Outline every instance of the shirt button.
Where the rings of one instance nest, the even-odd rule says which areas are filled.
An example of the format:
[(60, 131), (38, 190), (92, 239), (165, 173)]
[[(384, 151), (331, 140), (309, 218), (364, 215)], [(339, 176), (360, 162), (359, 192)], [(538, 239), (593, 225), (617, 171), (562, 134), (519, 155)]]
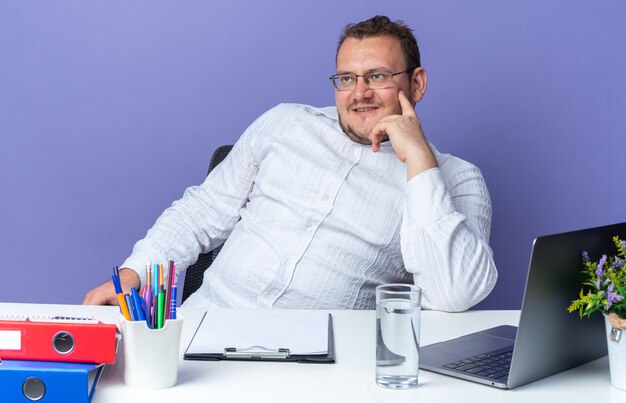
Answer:
[(306, 222), (305, 226), (308, 230), (309, 229), (313, 227), (313, 222), (310, 220)]
[(321, 198), (322, 201), (325, 202), (329, 200), (329, 195), (327, 194), (323, 194)]

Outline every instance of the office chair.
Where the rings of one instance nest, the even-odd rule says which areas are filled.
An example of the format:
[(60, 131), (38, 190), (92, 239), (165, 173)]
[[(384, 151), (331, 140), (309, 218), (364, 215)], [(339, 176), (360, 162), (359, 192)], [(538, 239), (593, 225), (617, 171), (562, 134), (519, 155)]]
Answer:
[[(182, 303), (201, 286), (205, 270), (210, 266), (221, 249), (221, 246), (206, 253), (200, 254), (197, 261), (187, 268), (183, 288)], [(232, 149), (233, 145), (222, 145), (215, 150), (211, 158), (208, 169), (207, 175), (225, 158)]]

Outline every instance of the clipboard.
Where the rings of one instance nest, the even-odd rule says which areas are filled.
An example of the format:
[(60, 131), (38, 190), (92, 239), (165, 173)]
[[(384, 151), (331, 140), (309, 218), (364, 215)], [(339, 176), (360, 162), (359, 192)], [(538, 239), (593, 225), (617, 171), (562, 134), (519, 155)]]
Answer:
[[(216, 310), (205, 313), (184, 355), (184, 360), (198, 360), (215, 361), (219, 360), (292, 362), (303, 363), (335, 363), (334, 333), (332, 315), (316, 311), (274, 311)], [(308, 340), (302, 340), (300, 332), (306, 332)]]

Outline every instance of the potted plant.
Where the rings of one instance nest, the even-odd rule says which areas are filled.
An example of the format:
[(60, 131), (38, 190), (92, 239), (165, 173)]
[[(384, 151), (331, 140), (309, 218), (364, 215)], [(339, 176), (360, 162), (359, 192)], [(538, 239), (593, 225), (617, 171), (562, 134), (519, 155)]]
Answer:
[(588, 316), (597, 311), (604, 313), (607, 336), (611, 382), (616, 388), (626, 390), (626, 242), (615, 236), (613, 240), (618, 252), (615, 256), (602, 255), (598, 261), (591, 261), (586, 251), (582, 255), (584, 271), (588, 279), (584, 282), (578, 298), (571, 303), (568, 309), (570, 313), (578, 311), (581, 317)]

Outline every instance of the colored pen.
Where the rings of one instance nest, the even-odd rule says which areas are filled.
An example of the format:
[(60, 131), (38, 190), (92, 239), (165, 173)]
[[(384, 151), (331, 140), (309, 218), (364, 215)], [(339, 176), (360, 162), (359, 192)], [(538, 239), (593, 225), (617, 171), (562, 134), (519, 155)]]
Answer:
[(129, 308), (130, 320), (133, 321), (137, 320), (137, 315), (132, 303), (131, 296), (128, 294), (124, 294), (125, 301), (127, 305)]
[(153, 269), (153, 274), (152, 272), (153, 277), (152, 282), (153, 292), (153, 296), (157, 296), (158, 294), (159, 284), (158, 280), (159, 276), (158, 274), (159, 270), (159, 266), (158, 264), (154, 264)]
[(112, 280), (115, 288), (115, 292), (117, 297), (119, 306), (120, 306), (120, 310), (122, 314), (127, 320), (131, 320), (130, 312), (129, 311), (122, 290), (119, 278), (116, 272), (117, 267), (114, 267), (114, 273), (112, 277)]
[(146, 291), (145, 301), (146, 309), (146, 319), (149, 328), (153, 328), (153, 322), (154, 324), (153, 317), (154, 319), (153, 312), (153, 303), (152, 290), (149, 286)]
[(170, 286), (172, 286), (176, 285), (176, 266), (174, 262), (172, 262), (172, 276), (170, 280)]
[(131, 320), (131, 316), (123, 294), (119, 293), (117, 296), (118, 301), (120, 308), (120, 310), (125, 319), (130, 321)]
[(171, 306), (170, 308), (171, 292), (171, 285), (172, 281), (171, 281), (173, 274), (173, 263), (170, 259), (168, 266), (168, 270), (167, 281), (165, 287), (165, 305), (164, 318), (169, 320)]
[(135, 310), (135, 320), (142, 321), (146, 319), (144, 311), (144, 309), (141, 303), (141, 299), (135, 288), (131, 288), (131, 296), (134, 312)]
[[(146, 265), (146, 283), (145, 285), (146, 289), (151, 287), (151, 266), (148, 262)], [(144, 296), (145, 298), (145, 295)]]
[(177, 287), (178, 286), (174, 285), (171, 288), (171, 295), (170, 310), (169, 319), (176, 319), (176, 312), (177, 292)]
[(176, 266), (174, 262), (172, 262), (172, 275), (170, 279), (170, 287), (174, 287), (176, 284)]
[(150, 328), (150, 322), (149, 322), (147, 310), (145, 301), (144, 299), (140, 297), (139, 299), (141, 308), (144, 314), (144, 319), (146, 322), (148, 328)]
[(163, 290), (161, 290), (158, 294), (157, 300), (156, 319), (156, 324), (155, 328), (160, 330), (163, 326), (163, 322), (164, 316), (163, 318), (165, 303), (165, 294)]

